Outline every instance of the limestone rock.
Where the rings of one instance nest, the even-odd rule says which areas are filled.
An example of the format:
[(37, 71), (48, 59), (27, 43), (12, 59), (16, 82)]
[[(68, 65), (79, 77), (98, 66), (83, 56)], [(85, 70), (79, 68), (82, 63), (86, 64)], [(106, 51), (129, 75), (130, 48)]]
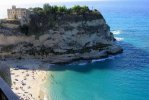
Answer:
[[(17, 36), (13, 35), (9, 36), (0, 35), (0, 43), (1, 47), (0, 48), (2, 53), (5, 52), (9, 52), (14, 55), (12, 57), (17, 56), (14, 58), (24, 56), (32, 56), (32, 58), (44, 58), (44, 60), (49, 62), (52, 63), (65, 63), (81, 59), (99, 59), (105, 57), (107, 57), (114, 54), (120, 53), (124, 50), (119, 46), (115, 45), (115, 39), (113, 33), (110, 32), (110, 28), (103, 17), (99, 17), (102, 16), (99, 12), (99, 15), (93, 16), (94, 15), (89, 15), (86, 17), (90, 19), (85, 20), (81, 19), (84, 17), (79, 17), (75, 15), (70, 15), (61, 17), (65, 20), (60, 20), (56, 22), (54, 27), (50, 27), (46, 30), (43, 29), (42, 35), (40, 32), (40, 36), (37, 32), (36, 34), (31, 36), (27, 36), (23, 35), (21, 36)], [(80, 18), (80, 19), (76, 21), (72, 18)]]

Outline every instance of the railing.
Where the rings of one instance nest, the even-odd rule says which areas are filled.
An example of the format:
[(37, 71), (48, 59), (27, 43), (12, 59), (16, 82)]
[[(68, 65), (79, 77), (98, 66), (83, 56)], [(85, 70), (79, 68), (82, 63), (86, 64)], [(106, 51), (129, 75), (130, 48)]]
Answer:
[(19, 100), (19, 97), (17, 97), (8, 85), (0, 76), (0, 100)]
[(8, 99), (5, 95), (1, 89), (0, 90), (0, 100), (8, 100)]

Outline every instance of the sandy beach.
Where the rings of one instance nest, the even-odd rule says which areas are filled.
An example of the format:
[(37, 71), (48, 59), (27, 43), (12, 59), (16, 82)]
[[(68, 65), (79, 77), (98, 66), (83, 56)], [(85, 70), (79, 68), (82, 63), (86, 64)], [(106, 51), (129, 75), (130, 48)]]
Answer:
[(14, 92), (15, 93), (19, 96), (20, 100), (46, 100), (46, 93), (44, 87), (44, 85), (47, 79), (47, 75), (48, 75), (46, 71), (34, 70), (22, 70), (18, 69), (20, 70), (11, 69), (12, 87), (11, 85), (11, 87)]

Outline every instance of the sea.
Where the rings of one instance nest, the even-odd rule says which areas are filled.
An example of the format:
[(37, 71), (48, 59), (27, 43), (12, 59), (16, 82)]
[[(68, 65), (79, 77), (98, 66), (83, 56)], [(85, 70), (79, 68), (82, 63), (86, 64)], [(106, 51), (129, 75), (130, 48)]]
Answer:
[[(65, 65), (56, 65), (46, 64), (46, 66), (49, 66), (49, 74), (47, 82), (45, 86), (48, 92), (47, 93), (48, 100), (149, 100), (149, 5), (148, 7), (149, 1), (147, 0), (114, 0), (116, 1), (110, 0), (100, 1), (95, 1), (70, 2), (57, 3), (54, 5), (64, 5), (68, 7), (75, 5), (86, 5), (90, 7), (90, 9), (96, 9), (100, 11), (103, 15), (107, 23), (110, 27), (114, 35), (117, 40), (116, 44), (120, 45), (125, 51), (121, 54), (116, 55), (105, 59), (92, 60), (86, 61), (80, 61)], [(36, 67), (35, 60), (26, 66), (32, 66), (33, 62)]]
[[(114, 34), (117, 40), (117, 44), (121, 46), (125, 51), (121, 54), (104, 59), (95, 60), (89, 61), (82, 61), (74, 63), (67, 65), (59, 65), (51, 66), (52, 73), (49, 77), (47, 85), (48, 92), (48, 96), (49, 100), (149, 100), (149, 5), (148, 7), (149, 1), (145, 0), (138, 0), (126, 1), (116, 0), (118, 1), (104, 2), (99, 1), (93, 2), (81, 2), (77, 4), (84, 5), (88, 5), (92, 9), (96, 9), (100, 11), (103, 15), (107, 23), (111, 28), (111, 30)], [(72, 6), (72, 3), (66, 3), (67, 6)]]

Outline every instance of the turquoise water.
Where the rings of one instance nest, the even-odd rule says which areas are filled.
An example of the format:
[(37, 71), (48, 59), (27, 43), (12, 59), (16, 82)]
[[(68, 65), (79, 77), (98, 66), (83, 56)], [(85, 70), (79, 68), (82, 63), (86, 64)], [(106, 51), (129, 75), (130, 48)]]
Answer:
[(19, 67), (27, 69), (30, 69), (30, 67), (36, 68), (41, 66), (46, 68), (41, 70), (47, 70), (47, 66), (50, 66), (50, 74), (48, 80), (49, 80), (47, 84), (48, 94), (49, 100), (149, 100), (149, 12), (148, 8), (149, 1), (145, 0), (135, 0), (127, 1), (129, 0), (118, 1), (118, 0), (114, 2), (111, 0), (111, 2), (107, 0), (107, 2), (79, 2), (59, 3), (59, 5), (65, 5), (69, 7), (75, 4), (88, 5), (91, 9), (95, 8), (101, 11), (107, 22), (110, 26), (112, 31), (115, 35), (115, 37), (120, 41), (116, 42), (124, 48), (124, 53), (111, 57), (107, 59), (88, 61), (82, 61), (67, 65), (60, 66), (56, 65), (53, 66), (33, 59), (18, 61), (19, 60), (13, 61), (9, 61), (3, 62), (11, 65), (15, 67)]
[(88, 4), (89, 6), (93, 4), (95, 9), (100, 9), (105, 18), (107, 22), (111, 27), (111, 30), (115, 32), (115, 37), (119, 38), (118, 44), (120, 44), (124, 49), (124, 53), (108, 59), (97, 61), (85, 61), (67, 65), (61, 66), (51, 66), (52, 74), (53, 76), (49, 75), (49, 84), (48, 82), (49, 97), (52, 100), (149, 100), (149, 13), (147, 5), (145, 2), (136, 0), (135, 4), (131, 3), (133, 5), (123, 3), (116, 3), (106, 4), (102, 5), (101, 3), (97, 2), (92, 4)]

